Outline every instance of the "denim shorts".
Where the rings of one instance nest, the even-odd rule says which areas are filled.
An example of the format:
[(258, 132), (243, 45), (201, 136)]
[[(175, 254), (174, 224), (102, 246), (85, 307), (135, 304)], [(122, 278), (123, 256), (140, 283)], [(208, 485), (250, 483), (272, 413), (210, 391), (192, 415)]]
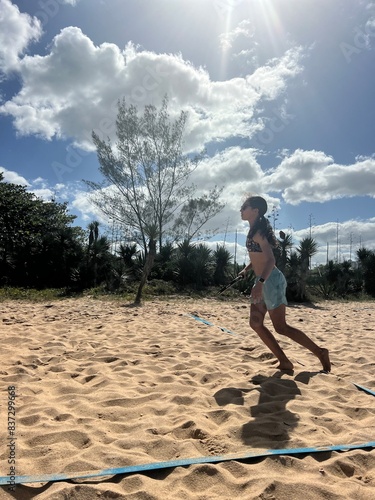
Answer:
[(271, 274), (263, 284), (263, 300), (266, 306), (267, 310), (275, 309), (282, 304), (287, 305), (286, 293), (286, 289), (287, 283), (284, 274), (276, 267), (272, 270)]

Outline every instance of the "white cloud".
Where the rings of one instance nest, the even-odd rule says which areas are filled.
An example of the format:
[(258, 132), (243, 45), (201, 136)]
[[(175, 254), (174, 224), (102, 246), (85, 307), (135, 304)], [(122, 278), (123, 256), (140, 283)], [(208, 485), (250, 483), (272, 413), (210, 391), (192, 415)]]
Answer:
[(48, 188), (41, 188), (39, 189), (32, 189), (32, 191), (35, 195), (37, 197), (45, 201), (51, 201), (54, 197), (55, 194), (54, 191)]
[(94, 219), (104, 224), (108, 224), (108, 221), (103, 214), (90, 200), (90, 194), (85, 191), (77, 190), (74, 195), (71, 205), (77, 212), (81, 214), (82, 221), (89, 222)]
[[(251, 191), (251, 187), (258, 184), (262, 179), (264, 175), (260, 166), (256, 159), (255, 151), (251, 149), (243, 149), (239, 147), (230, 147), (210, 157), (203, 160), (192, 174), (191, 179), (198, 187), (203, 186), (206, 188), (213, 185), (226, 186), (230, 193), (228, 193), (228, 199), (232, 199), (232, 192), (236, 192), (240, 183), (243, 192)], [(236, 200), (236, 208), (238, 204), (238, 200)]]
[[(233, 254), (236, 250), (238, 264), (248, 261), (244, 238), (248, 230), (248, 225), (240, 219), (239, 208), (242, 201), (248, 194), (260, 194), (267, 199), (270, 214), (272, 205), (280, 207), (280, 200), (269, 195), (265, 186), (276, 172), (281, 178), (289, 172), (291, 177), (285, 179), (285, 185), (280, 182), (278, 188), (273, 190), (285, 194), (285, 186), (292, 185), (292, 179), (298, 175), (298, 167), (306, 170), (299, 194), (302, 199), (305, 195), (303, 182), (309, 184), (315, 175), (320, 180), (321, 186), (315, 186), (317, 191), (309, 201), (319, 201), (320, 191), (322, 185), (329, 186), (330, 172), (328, 168), (328, 182), (325, 177), (327, 168), (335, 165), (334, 160), (320, 152), (299, 150), (281, 161), (280, 165), (271, 173), (263, 172), (256, 158), (254, 151), (232, 147), (204, 160), (194, 173), (191, 180), (197, 183), (198, 195), (206, 191), (216, 184), (225, 186), (222, 199), (226, 204), (224, 210), (208, 223), (206, 229), (210, 230), (219, 228), (221, 234), (218, 239), (209, 240), (208, 245), (214, 250), (217, 243), (222, 244), (223, 233), (227, 230), (228, 236), (225, 247)], [(312, 236), (319, 246), (319, 252), (312, 259), (313, 265), (326, 263), (328, 242), (328, 258), (334, 261), (337, 257), (341, 261), (356, 258), (356, 252), (360, 246), (374, 250), (375, 217), (365, 220), (354, 219), (340, 222), (331, 222), (312, 226)], [(29, 182), (14, 171), (0, 167), (7, 182), (24, 185), (37, 196), (47, 201), (54, 198), (58, 201), (69, 201), (69, 211), (79, 216), (79, 224), (83, 227), (92, 220), (97, 220), (105, 226), (108, 222), (101, 212), (90, 201), (90, 193), (82, 189), (82, 183), (49, 185), (48, 181), (39, 177)], [(374, 160), (366, 158), (353, 165), (346, 167), (351, 171), (356, 171), (357, 184), (350, 186), (351, 181), (336, 179), (340, 184), (337, 188), (346, 196), (356, 188), (359, 195), (368, 188), (369, 179), (362, 175), (360, 169), (373, 169), (368, 162)], [(309, 235), (309, 228), (292, 230), (294, 248), (298, 246), (301, 239)], [(238, 243), (236, 247), (232, 238), (236, 230), (238, 235)], [(286, 233), (290, 233), (291, 228), (282, 228)], [(294, 197), (299, 193), (296, 189)]]
[(263, 187), (265, 191), (281, 192), (285, 202), (296, 205), (304, 201), (315, 202), (323, 202), (344, 197), (365, 196), (374, 196), (375, 174), (375, 158), (364, 158), (351, 165), (340, 165), (335, 163), (333, 158), (322, 152), (297, 150), (289, 156), (283, 159), (276, 169), (263, 179)]
[(6, 168), (0, 166), (0, 171), (3, 175), (4, 177), (3, 181), (24, 186), (30, 186), (29, 182), (22, 176), (20, 175), (16, 172), (11, 170), (5, 169)]
[(38, 177), (32, 181), (33, 185), (39, 185), (37, 184), (44, 185), (46, 181), (42, 177)]
[[(330, 222), (320, 225), (316, 225), (312, 226), (312, 236), (320, 246), (326, 246), (327, 242), (331, 251), (336, 250), (337, 243), (345, 248), (350, 245), (351, 235), (355, 247), (358, 247), (360, 243), (366, 246), (369, 242), (373, 242), (373, 236), (375, 229), (375, 218), (371, 218), (365, 221), (353, 219), (342, 222)], [(304, 229), (293, 232), (293, 238), (297, 246), (299, 241), (307, 236), (309, 236), (308, 229)]]
[[(280, 208), (281, 197), (286, 204), (298, 205), (304, 202), (324, 202), (343, 197), (366, 196), (374, 196), (373, 187), (375, 183), (375, 158), (362, 158), (351, 165), (337, 165), (333, 158), (321, 152), (297, 150), (292, 153), (285, 153), (278, 166), (271, 171), (264, 171), (259, 163), (255, 150), (232, 147), (224, 150), (203, 161), (192, 175), (191, 180), (198, 186), (198, 195), (217, 185), (224, 188), (222, 200), (226, 205), (223, 211), (214, 218), (207, 226), (211, 229), (218, 227), (227, 229), (232, 234), (236, 231), (243, 236), (247, 231), (247, 225), (242, 222), (239, 216), (239, 207), (244, 198), (251, 194), (263, 195), (268, 203), (270, 215), (272, 206)], [(332, 240), (336, 229), (336, 222), (329, 226), (330, 235), (328, 240), (328, 225), (318, 227), (314, 226), (314, 235), (320, 245), (326, 245), (327, 241)], [(364, 227), (364, 222), (357, 222), (362, 228), (362, 242), (371, 248), (375, 226), (374, 221), (368, 226)], [(352, 231), (360, 232), (355, 223), (348, 221)], [(295, 234), (299, 237), (307, 236), (307, 229)], [(269, 193), (279, 195), (280, 199)]]
[(286, 88), (286, 83), (290, 77), (291, 79), (301, 72), (300, 62), (304, 56), (302, 47), (295, 47), (288, 50), (282, 58), (269, 61), (267, 65), (257, 68), (255, 72), (247, 77), (247, 82), (255, 89), (260, 92), (263, 98), (271, 100), (276, 99)]
[(189, 150), (199, 149), (210, 141), (220, 141), (237, 136), (249, 138), (263, 125), (254, 120), (254, 111), (264, 99), (275, 99), (286, 89), (288, 80), (299, 74), (302, 69), (299, 63), (302, 53), (300, 48), (292, 49), (279, 59), (274, 59), (251, 75), (224, 81), (212, 81), (205, 70), (195, 67), (179, 55), (158, 54), (148, 51), (138, 51), (131, 43), (122, 51), (115, 44), (107, 43), (96, 46), (79, 28), (69, 27), (64, 29), (54, 38), (47, 56), (26, 56), (18, 63), (22, 86), (20, 92), (2, 106), (0, 111), (13, 117), (15, 127), (20, 135), (35, 135), (49, 140), (53, 138), (70, 138), (77, 144), (90, 149), (92, 128), (104, 137), (114, 135), (118, 99), (123, 97), (140, 108), (147, 103), (159, 104), (166, 93), (173, 97), (170, 104), (171, 112), (184, 108), (190, 113), (186, 146)]
[(219, 36), (220, 45), (222, 49), (226, 50), (232, 47), (234, 42), (240, 37), (248, 38), (252, 38), (253, 33), (252, 24), (249, 20), (243, 20), (231, 31), (223, 33)]
[[(224, 188), (221, 199), (226, 205), (223, 211), (207, 224), (207, 229), (226, 228), (232, 233), (237, 230), (242, 235), (246, 233), (247, 227), (239, 217), (239, 208), (244, 199), (251, 194), (264, 196), (268, 203), (270, 214), (272, 206), (280, 207), (281, 197), (286, 204), (297, 205), (305, 201), (312, 202), (324, 202), (343, 197), (366, 196), (374, 196), (373, 189), (375, 182), (375, 158), (365, 158), (351, 165), (337, 165), (333, 158), (318, 151), (306, 151), (298, 150), (281, 159), (280, 164), (272, 171), (263, 171), (254, 150), (237, 147), (230, 147), (204, 159), (192, 174), (190, 179), (197, 187), (196, 196), (206, 193), (216, 185)], [(78, 189), (71, 205), (83, 214), (87, 220), (94, 214), (98, 218), (98, 213), (89, 202), (88, 195)]]
[(50, 186), (49, 182), (45, 179), (41, 177), (36, 177), (38, 178), (33, 179), (29, 187), (28, 191), (29, 191), (35, 194), (35, 196), (45, 201), (50, 201), (56, 197), (56, 187)]
[[(339, 224), (332, 222), (326, 224), (314, 226), (312, 232), (312, 237), (316, 242), (318, 246), (318, 252), (312, 258), (312, 266), (326, 264), (328, 251), (328, 260), (343, 262), (345, 260), (357, 260), (356, 254), (359, 247), (375, 250), (375, 245), (373, 237), (375, 230), (375, 217), (370, 219), (361, 221), (355, 220), (349, 220)], [(238, 233), (239, 238), (236, 246), (233, 237), (228, 240), (211, 240), (205, 243), (214, 251), (217, 244), (224, 245), (233, 257), (236, 253), (236, 262), (240, 264), (249, 262), (247, 251), (243, 241), (248, 230), (248, 226), (243, 226), (243, 231)], [(299, 246), (301, 240), (309, 235), (308, 229), (290, 232), (290, 228), (283, 228), (287, 234), (291, 234), (293, 243), (293, 251)]]
[[(321, 225), (313, 226), (311, 235), (318, 245), (318, 253), (312, 257), (312, 265), (322, 264), (326, 264), (328, 254), (328, 260), (338, 261), (341, 262), (345, 260), (356, 260), (356, 252), (361, 248), (366, 248), (371, 250), (375, 250), (375, 244), (373, 236), (375, 232), (375, 218), (371, 218), (366, 220), (348, 220), (340, 223), (336, 222), (331, 222)], [(292, 237), (294, 244), (294, 248), (298, 247), (300, 240), (308, 236), (309, 234), (307, 229), (292, 232)], [(290, 232), (288, 229), (284, 232)]]
[(0, 0), (0, 71), (5, 73), (17, 69), (19, 61), (19, 56), (23, 54), (30, 43), (39, 39), (42, 33), (41, 24), (37, 18), (33, 18), (25, 13), (20, 13), (18, 7), (9, 0)]

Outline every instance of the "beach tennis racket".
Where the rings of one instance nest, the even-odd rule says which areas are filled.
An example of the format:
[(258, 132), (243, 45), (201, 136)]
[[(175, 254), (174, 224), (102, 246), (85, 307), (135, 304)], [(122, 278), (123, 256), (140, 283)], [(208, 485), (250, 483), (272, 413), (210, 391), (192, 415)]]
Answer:
[(223, 293), (223, 292), (231, 287), (236, 283), (244, 278), (244, 277), (245, 276), (242, 275), (238, 276), (229, 283), (220, 289), (219, 294)]

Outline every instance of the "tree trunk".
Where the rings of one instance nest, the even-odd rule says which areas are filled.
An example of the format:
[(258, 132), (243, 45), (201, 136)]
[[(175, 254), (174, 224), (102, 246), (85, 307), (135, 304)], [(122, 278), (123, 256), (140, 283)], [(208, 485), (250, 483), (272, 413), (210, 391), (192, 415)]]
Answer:
[(154, 239), (150, 239), (148, 247), (149, 249), (145, 262), (142, 275), (134, 303), (135, 306), (141, 305), (142, 292), (145, 284), (153, 266), (156, 253), (156, 242)]

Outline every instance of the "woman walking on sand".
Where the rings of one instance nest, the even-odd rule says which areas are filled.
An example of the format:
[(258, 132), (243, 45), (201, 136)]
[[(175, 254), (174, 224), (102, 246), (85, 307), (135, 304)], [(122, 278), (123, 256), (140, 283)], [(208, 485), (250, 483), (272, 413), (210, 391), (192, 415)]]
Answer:
[(275, 265), (275, 258), (272, 250), (278, 243), (269, 222), (265, 217), (267, 206), (266, 200), (259, 196), (251, 196), (245, 200), (240, 210), (242, 219), (249, 222), (250, 228), (246, 241), (246, 245), (251, 262), (238, 274), (244, 276), (252, 268), (256, 276), (256, 280), (251, 292), (250, 326), (258, 335), (279, 361), (278, 369), (290, 371), (294, 368), (292, 363), (281, 348), (275, 337), (264, 324), (264, 320), (267, 310), (271, 319), (274, 328), (276, 332), (289, 338), (311, 351), (320, 361), (324, 371), (330, 372), (331, 366), (328, 350), (317, 345), (304, 333), (286, 323), (286, 281), (284, 275)]

